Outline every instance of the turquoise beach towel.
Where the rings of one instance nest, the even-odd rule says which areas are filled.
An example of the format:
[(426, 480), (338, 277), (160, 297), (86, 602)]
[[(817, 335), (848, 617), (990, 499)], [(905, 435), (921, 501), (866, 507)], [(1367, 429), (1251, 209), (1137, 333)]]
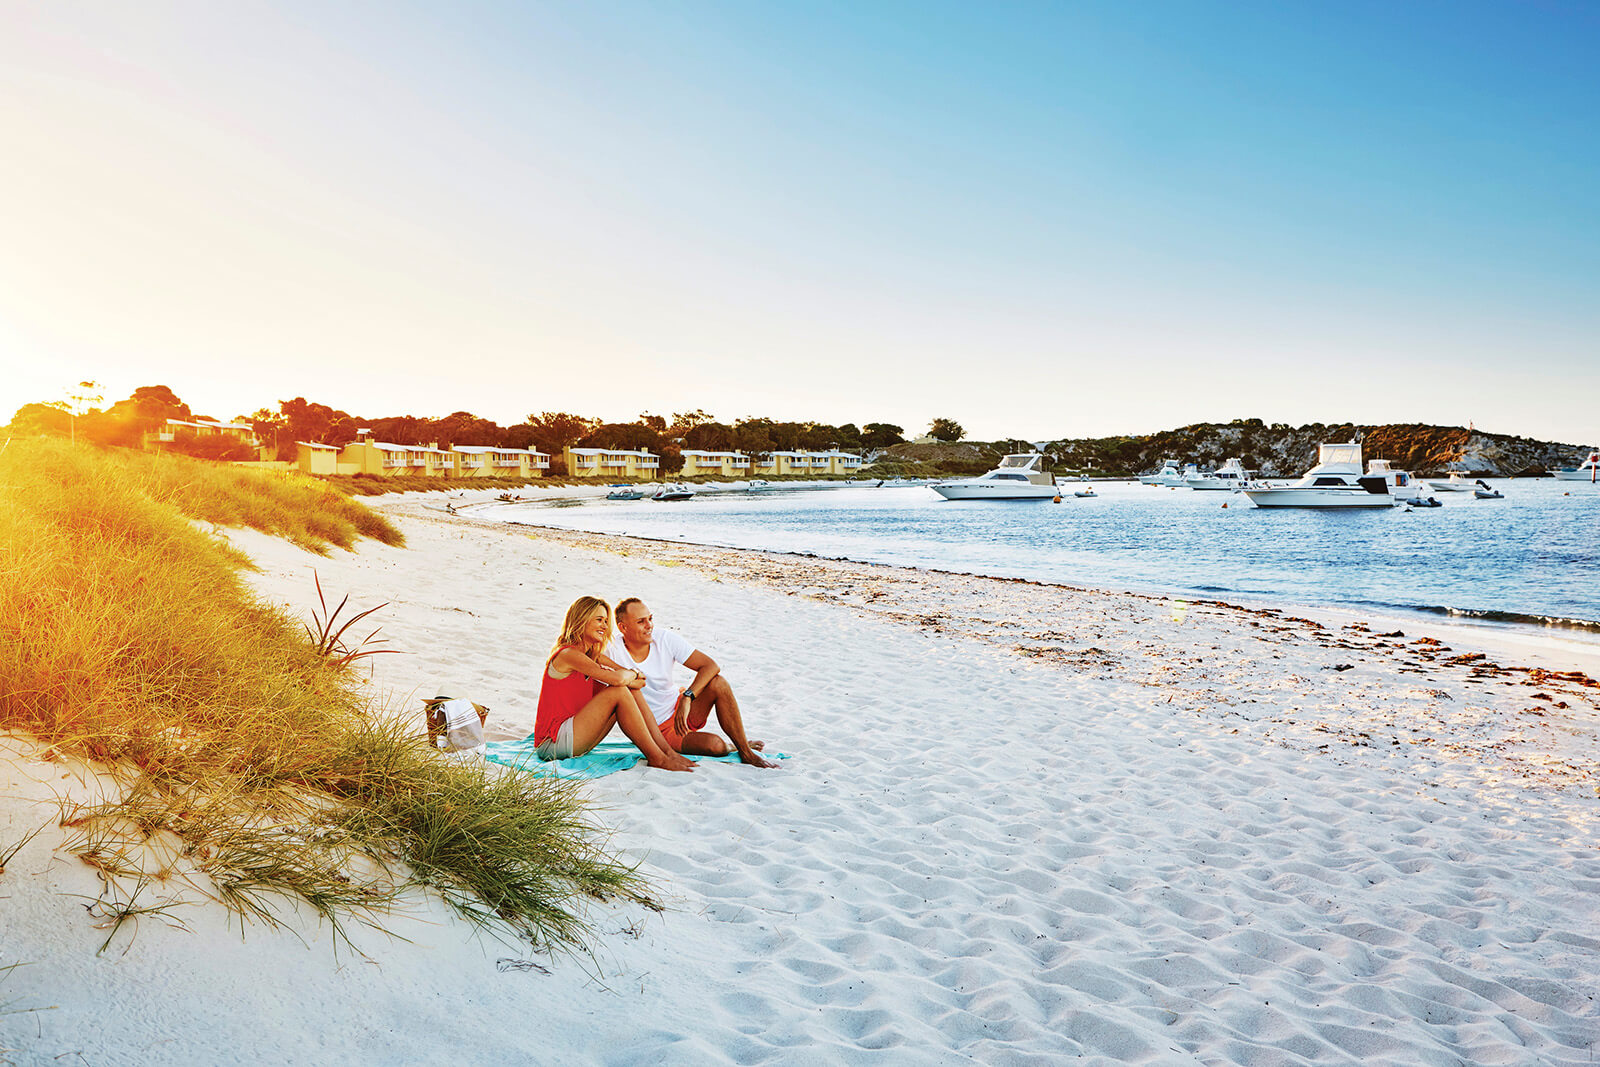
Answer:
[[(643, 756), (631, 742), (623, 741), (602, 742), (583, 756), (557, 761), (539, 761), (536, 752), (536, 746), (530, 737), (519, 741), (490, 742), (486, 746), (486, 760), (539, 775), (578, 780), (595, 779), (642, 764)], [(738, 753), (722, 757), (689, 756), (693, 761), (739, 762)], [(770, 759), (779, 760), (788, 758), (785, 754), (767, 752), (761, 754)]]

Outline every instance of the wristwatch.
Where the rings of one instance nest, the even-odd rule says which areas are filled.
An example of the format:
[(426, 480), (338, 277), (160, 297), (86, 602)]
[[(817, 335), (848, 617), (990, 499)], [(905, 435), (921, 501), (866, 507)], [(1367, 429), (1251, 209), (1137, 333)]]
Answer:
[(692, 701), (696, 695), (691, 689), (686, 689), (681, 693), (682, 697), (687, 698)]

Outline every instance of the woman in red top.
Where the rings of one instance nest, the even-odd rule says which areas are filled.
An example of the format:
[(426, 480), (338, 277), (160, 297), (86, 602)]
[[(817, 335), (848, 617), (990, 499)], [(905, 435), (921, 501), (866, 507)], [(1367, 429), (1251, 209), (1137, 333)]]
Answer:
[(560, 637), (545, 664), (534, 733), (537, 754), (541, 760), (558, 760), (588, 753), (617, 723), (654, 768), (691, 771), (694, 764), (673, 750), (662, 737), (653, 716), (645, 712), (635, 692), (645, 684), (641, 672), (621, 667), (601, 652), (611, 637), (611, 611), (603, 600), (581, 596), (567, 611)]

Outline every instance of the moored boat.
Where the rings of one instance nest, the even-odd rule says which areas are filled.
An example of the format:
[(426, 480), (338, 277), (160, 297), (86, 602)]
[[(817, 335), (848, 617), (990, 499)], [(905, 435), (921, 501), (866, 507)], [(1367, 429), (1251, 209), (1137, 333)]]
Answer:
[(1164, 486), (1178, 486), (1184, 484), (1184, 473), (1173, 459), (1165, 459), (1160, 467), (1156, 472), (1139, 476), (1139, 480), (1142, 484)]
[(997, 467), (978, 477), (931, 483), (930, 488), (948, 500), (1024, 500), (1055, 499), (1061, 494), (1053, 476), (1042, 469), (1043, 456), (1040, 452), (1005, 455)]
[(1360, 442), (1324, 443), (1319, 446), (1318, 462), (1298, 481), (1287, 485), (1246, 487), (1243, 491), (1258, 508), (1285, 507), (1329, 509), (1393, 507), (1394, 502), (1387, 473), (1363, 474)]
[(1213, 490), (1236, 491), (1242, 488), (1249, 480), (1250, 472), (1243, 468), (1241, 458), (1235, 457), (1226, 460), (1223, 466), (1212, 472), (1197, 472), (1184, 478), (1184, 484), (1195, 490)]
[(663, 485), (652, 494), (651, 499), (657, 501), (677, 501), (690, 499), (695, 495), (695, 491), (680, 483), (668, 483)]
[(646, 494), (644, 490), (630, 484), (614, 484), (611, 489), (606, 495), (607, 500), (641, 500)]
[(1467, 472), (1453, 465), (1447, 471), (1445, 480), (1431, 480), (1428, 484), (1434, 489), (1440, 491), (1467, 492), (1473, 490), (1473, 484), (1467, 477)]
[(1575, 468), (1563, 468), (1550, 471), (1555, 479), (1567, 481), (1586, 481), (1595, 482), (1600, 471), (1600, 449), (1592, 450), (1584, 462)]
[(1386, 481), (1390, 493), (1397, 503), (1409, 504), (1415, 506), (1429, 507), (1438, 505), (1438, 501), (1427, 494), (1427, 483), (1405, 471), (1392, 468), (1386, 459), (1374, 459), (1367, 462), (1367, 475), (1372, 476), (1382, 476)]

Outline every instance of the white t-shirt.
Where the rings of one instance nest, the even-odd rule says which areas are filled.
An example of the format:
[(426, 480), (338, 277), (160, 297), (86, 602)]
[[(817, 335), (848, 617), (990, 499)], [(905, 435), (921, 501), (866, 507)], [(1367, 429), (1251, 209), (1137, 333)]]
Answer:
[(674, 683), (674, 670), (695, 652), (695, 647), (676, 632), (659, 627), (654, 631), (649, 653), (644, 661), (637, 663), (629, 652), (621, 633), (615, 634), (604, 653), (622, 667), (639, 670), (647, 679), (642, 691), (647, 704), (660, 722), (674, 715), (679, 686)]

